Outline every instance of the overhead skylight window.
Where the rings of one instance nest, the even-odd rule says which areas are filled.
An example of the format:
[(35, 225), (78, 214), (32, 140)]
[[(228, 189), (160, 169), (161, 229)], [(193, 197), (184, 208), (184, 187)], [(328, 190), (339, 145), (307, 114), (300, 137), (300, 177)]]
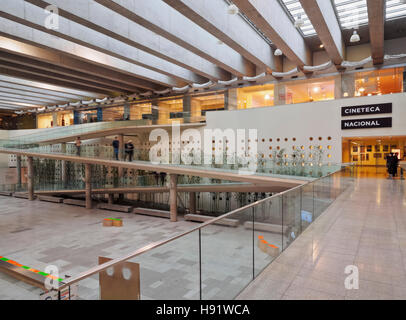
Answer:
[(398, 0), (387, 0), (386, 3), (386, 20), (390, 20), (399, 18), (406, 17), (406, 1)]
[(366, 0), (334, 0), (335, 5), (338, 18), (342, 29), (358, 29), (360, 26), (368, 24), (368, 15), (367, 4)]
[(299, 1), (300, 0), (280, 0), (281, 3), (289, 15), (293, 23), (302, 20), (302, 23), (300, 23), (298, 29), (302, 32), (303, 36), (311, 36), (316, 35), (316, 32)]

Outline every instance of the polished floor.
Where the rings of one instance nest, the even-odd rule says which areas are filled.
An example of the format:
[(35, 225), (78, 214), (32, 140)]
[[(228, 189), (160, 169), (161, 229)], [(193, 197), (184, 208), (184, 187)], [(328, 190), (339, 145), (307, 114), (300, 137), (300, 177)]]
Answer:
[[(348, 189), (285, 251), (253, 282), (239, 295), (238, 299), (278, 300), (283, 299), (331, 299), (335, 300), (370, 299), (406, 299), (406, 181), (381, 178), (366, 178), (367, 172), (358, 172), (354, 185)], [(358, 270), (358, 289), (345, 287), (346, 277), (351, 276), (350, 284), (355, 285), (356, 270)], [(345, 269), (349, 266), (355, 266), (350, 272), (346, 274)]]

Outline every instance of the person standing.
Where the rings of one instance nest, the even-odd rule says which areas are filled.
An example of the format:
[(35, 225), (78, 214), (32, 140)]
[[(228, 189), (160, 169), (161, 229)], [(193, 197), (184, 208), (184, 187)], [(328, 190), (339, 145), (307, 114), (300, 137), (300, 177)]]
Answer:
[(120, 143), (117, 136), (116, 136), (114, 140), (113, 141), (112, 145), (114, 150), (115, 159), (118, 160), (119, 160), (119, 153)]
[(397, 153), (393, 153), (392, 168), (392, 173), (393, 177), (396, 177), (397, 176), (398, 166), (399, 160), (398, 155)]
[(125, 150), (127, 157), (128, 155), (129, 161), (130, 162), (132, 162), (134, 153), (134, 146), (131, 139), (130, 141), (129, 139), (128, 143), (125, 144)]
[(80, 156), (81, 150), (81, 141), (80, 137), (77, 137), (76, 142), (75, 140), (76, 151), (76, 155), (79, 156)]

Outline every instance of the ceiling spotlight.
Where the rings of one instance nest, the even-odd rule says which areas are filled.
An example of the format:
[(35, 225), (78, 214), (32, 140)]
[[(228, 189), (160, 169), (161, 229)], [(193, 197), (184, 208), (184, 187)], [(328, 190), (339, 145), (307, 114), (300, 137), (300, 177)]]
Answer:
[(231, 4), (230, 6), (229, 4), (228, 10), (228, 14), (233, 15), (237, 15), (239, 13), (239, 9), (238, 8), (235, 4)]
[(324, 48), (324, 44), (321, 44), (320, 47), (321, 49)]
[(277, 48), (274, 53), (275, 56), (280, 56), (284, 53), (279, 49)]
[(354, 30), (353, 34), (350, 39), (350, 42), (353, 43), (358, 42), (360, 41), (360, 37), (357, 32), (358, 31)]
[(219, 38), (217, 41), (217, 44), (221, 45), (225, 43), (221, 40)]
[(298, 19), (295, 20), (294, 25), (296, 28), (300, 28), (304, 25), (304, 21), (301, 16), (302, 15), (298, 15)]

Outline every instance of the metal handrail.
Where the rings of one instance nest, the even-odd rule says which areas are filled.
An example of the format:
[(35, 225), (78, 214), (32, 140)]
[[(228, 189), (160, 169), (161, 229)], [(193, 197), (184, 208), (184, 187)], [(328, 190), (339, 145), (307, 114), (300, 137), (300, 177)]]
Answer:
[[(59, 291), (71, 285), (109, 268), (116, 265), (138, 256), (150, 250), (157, 248), (201, 229), (216, 222), (234, 214), (239, 213), (246, 210), (257, 206), (265, 202), (296, 190), (304, 187), (310, 184), (326, 178), (335, 174), (342, 171), (343, 167), (339, 170), (331, 173), (325, 176), (318, 178), (314, 180), (279, 193), (240, 208), (234, 210), (230, 212), (206, 222), (190, 230), (165, 240), (160, 241), (150, 244), (139, 249), (120, 258), (117, 258), (103, 264), (94, 267), (82, 273), (75, 277), (71, 277), (68, 281), (63, 283), (59, 288)], [(343, 165), (344, 168), (351, 165)]]

